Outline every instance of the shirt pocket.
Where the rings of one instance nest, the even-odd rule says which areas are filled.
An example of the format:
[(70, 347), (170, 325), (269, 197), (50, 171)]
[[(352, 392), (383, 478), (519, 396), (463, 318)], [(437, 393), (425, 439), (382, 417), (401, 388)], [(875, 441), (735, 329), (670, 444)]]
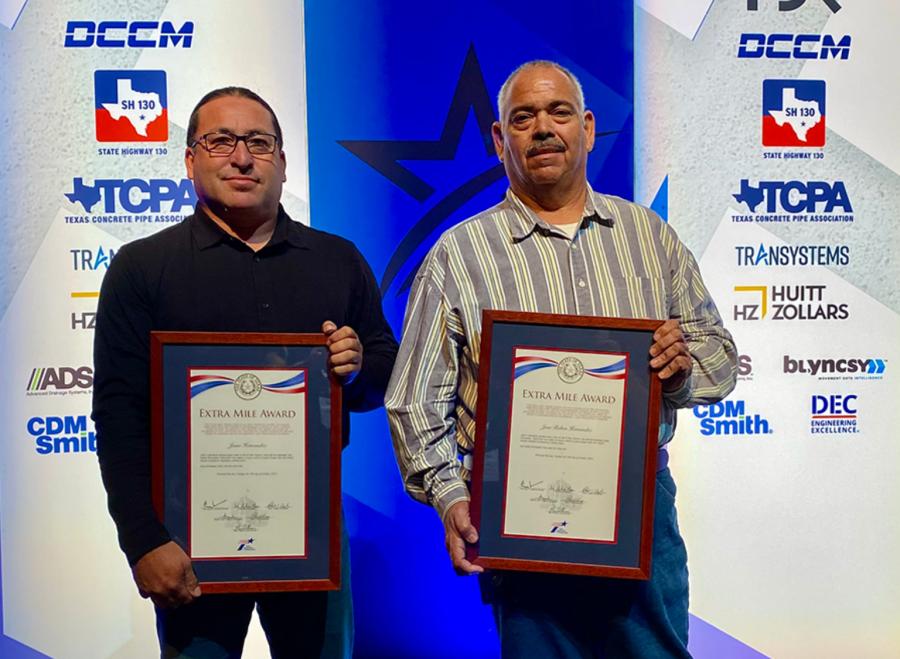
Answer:
[(668, 302), (669, 296), (667, 280), (658, 277), (623, 275), (615, 283), (614, 288), (620, 317), (631, 318), (668, 319)]

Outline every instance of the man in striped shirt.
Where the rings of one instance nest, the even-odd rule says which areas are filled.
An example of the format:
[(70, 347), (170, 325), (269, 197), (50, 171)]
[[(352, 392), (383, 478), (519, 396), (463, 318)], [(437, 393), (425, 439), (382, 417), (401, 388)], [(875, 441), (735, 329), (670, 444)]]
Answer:
[[(594, 193), (586, 181), (586, 160), (594, 141), (594, 115), (585, 109), (582, 88), (572, 73), (554, 62), (536, 61), (523, 64), (505, 81), (498, 98), (500, 121), (493, 124), (494, 143), (511, 185), (503, 202), (447, 231), (432, 249), (417, 274), (408, 305), (401, 348), (385, 399), (396, 452), (408, 492), (416, 499), (434, 506), (444, 522), (448, 553), (458, 574), (471, 574), (483, 571), (465, 559), (465, 543), (478, 540), (469, 516), (469, 479), (474, 438), (482, 309), (491, 309), (666, 320), (654, 335), (650, 363), (662, 380), (663, 394), (660, 446), (672, 439), (676, 409), (721, 400), (735, 384), (736, 350), (701, 279), (696, 261), (671, 228), (648, 209), (615, 197)], [(657, 482), (652, 577), (648, 582), (510, 572), (482, 576), (482, 591), (494, 607), (504, 657), (687, 656), (687, 558), (675, 519), (674, 486), (662, 448)]]

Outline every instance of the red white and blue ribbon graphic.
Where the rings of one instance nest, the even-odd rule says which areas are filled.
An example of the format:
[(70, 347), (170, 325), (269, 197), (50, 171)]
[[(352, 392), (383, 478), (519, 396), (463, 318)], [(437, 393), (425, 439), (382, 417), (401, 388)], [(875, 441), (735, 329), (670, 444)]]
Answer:
[[(189, 377), (190, 397), (192, 398), (210, 389), (226, 385), (233, 385), (235, 379), (220, 375), (198, 375)], [(282, 381), (269, 384), (261, 385), (264, 390), (276, 393), (301, 393), (306, 391), (305, 371), (301, 371), (296, 375)]]
[[(514, 379), (518, 378), (533, 371), (550, 367), (556, 368), (560, 365), (558, 361), (543, 357), (531, 356), (523, 356), (514, 359)], [(593, 377), (601, 379), (625, 379), (626, 360), (622, 359), (606, 366), (589, 369), (585, 369), (584, 373)]]

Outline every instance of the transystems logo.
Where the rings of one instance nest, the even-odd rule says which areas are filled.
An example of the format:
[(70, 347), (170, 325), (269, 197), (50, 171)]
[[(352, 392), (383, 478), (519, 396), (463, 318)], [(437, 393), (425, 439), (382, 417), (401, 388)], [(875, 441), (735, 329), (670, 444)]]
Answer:
[(822, 266), (829, 267), (850, 265), (850, 249), (849, 245), (823, 244), (791, 245), (784, 244), (776, 245), (767, 245), (763, 243), (756, 245), (735, 245), (737, 267), (783, 267)]

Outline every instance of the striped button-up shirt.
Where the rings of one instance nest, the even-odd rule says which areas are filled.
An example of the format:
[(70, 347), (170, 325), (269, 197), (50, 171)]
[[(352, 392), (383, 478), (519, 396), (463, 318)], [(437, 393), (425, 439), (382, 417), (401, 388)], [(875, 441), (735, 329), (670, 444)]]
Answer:
[(433, 247), (418, 271), (410, 294), (400, 350), (385, 399), (396, 454), (408, 493), (418, 500), (432, 504), (443, 517), (452, 504), (468, 498), (469, 459), (474, 443), (482, 309), (492, 309), (597, 316), (679, 320), (693, 361), (692, 375), (678, 391), (663, 393), (660, 444), (670, 441), (674, 428), (676, 408), (717, 401), (729, 393), (735, 384), (736, 349), (702, 280), (697, 263), (671, 227), (646, 208), (614, 196), (598, 194), (588, 189), (583, 219), (574, 237), (540, 219), (509, 190), (502, 203), (448, 230)]

